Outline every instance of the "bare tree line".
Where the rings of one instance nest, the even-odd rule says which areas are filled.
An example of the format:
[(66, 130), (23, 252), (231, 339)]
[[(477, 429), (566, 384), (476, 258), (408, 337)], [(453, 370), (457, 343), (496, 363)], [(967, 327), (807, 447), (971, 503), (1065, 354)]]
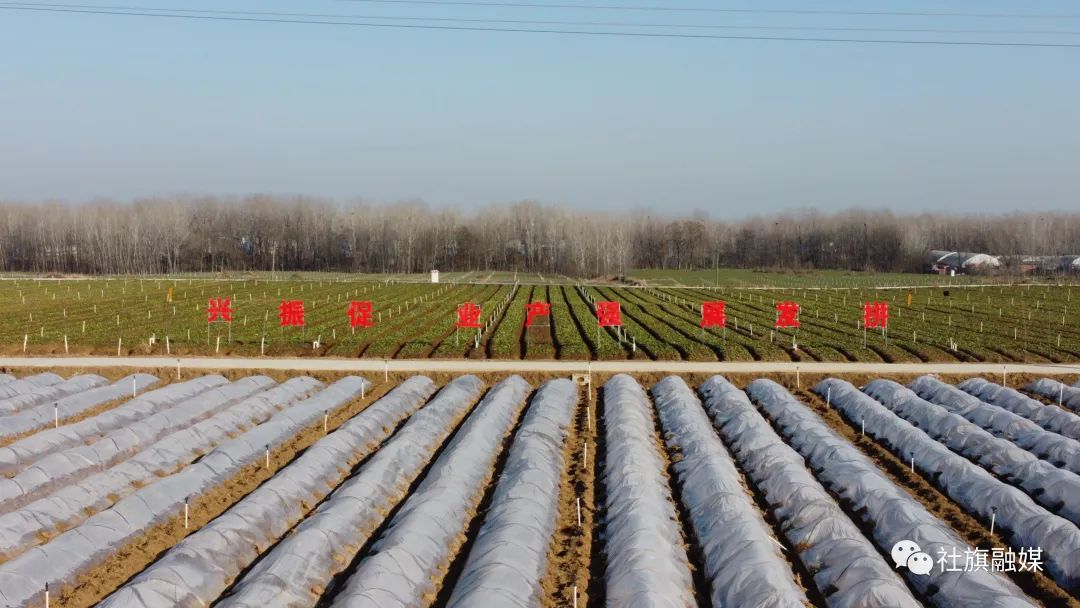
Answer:
[(827, 268), (882, 271), (925, 271), (930, 248), (1007, 255), (1063, 255), (1080, 253), (1080, 213), (945, 214), (895, 214), (889, 211), (851, 210), (835, 213), (808, 211), (735, 220), (715, 219), (700, 211), (683, 218), (643, 211), (595, 212), (529, 202), (494, 205), (470, 211), (429, 206), (419, 202), (374, 205), (360, 202), (340, 204), (320, 198), (253, 196), (240, 199), (196, 198), (139, 200), (128, 203), (99, 201), (83, 204), (41, 203), (28, 204), (0, 203), (0, 271), (108, 274), (267, 270), (296, 271), (328, 270), (391, 273), (480, 270), (514, 270), (577, 276), (618, 276), (633, 268), (697, 269), (719, 267)]

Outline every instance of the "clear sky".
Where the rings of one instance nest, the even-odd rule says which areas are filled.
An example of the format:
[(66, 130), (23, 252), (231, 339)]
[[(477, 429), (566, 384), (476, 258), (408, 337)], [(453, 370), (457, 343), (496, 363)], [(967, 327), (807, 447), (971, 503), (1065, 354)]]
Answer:
[[(1080, 48), (937, 46), (646, 38), (299, 25), (28, 12), (0, 10), (0, 200), (122, 198), (183, 193), (237, 195), (259, 192), (387, 201), (415, 198), (466, 207), (527, 198), (588, 208), (650, 207), (672, 213), (702, 208), (722, 217), (797, 208), (891, 207), (900, 211), (1080, 209)], [(386, 4), (340, 0), (174, 0), (50, 0), (83, 4), (403, 16), (770, 26), (1056, 30), (1074, 34), (955, 34), (774, 30), (679, 30), (705, 34), (1020, 41), (1080, 44), (1080, 7), (1073, 0), (913, 0), (805, 1), (651, 0), (651, 6), (1066, 14), (1077, 18), (1023, 19), (661, 12)], [(561, 0), (560, 4), (646, 5), (646, 0)], [(626, 28), (553, 26), (567, 29), (630, 30)]]

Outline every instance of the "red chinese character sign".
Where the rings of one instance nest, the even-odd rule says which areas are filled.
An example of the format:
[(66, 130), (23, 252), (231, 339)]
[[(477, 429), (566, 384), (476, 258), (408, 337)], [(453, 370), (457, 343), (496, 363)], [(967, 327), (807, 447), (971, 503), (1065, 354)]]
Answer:
[(716, 327), (726, 327), (726, 303), (723, 301), (710, 301), (702, 303), (701, 310), (701, 328)]
[(280, 323), (281, 327), (299, 326), (300, 327), (304, 326), (305, 321), (304, 316), (304, 303), (300, 300), (283, 300), (280, 305), (279, 310)]
[(622, 326), (620, 302), (606, 301), (598, 301), (596, 304), (596, 313), (599, 327)]
[(776, 328), (799, 327), (800, 323), (798, 317), (800, 311), (800, 307), (795, 301), (783, 301), (776, 304), (777, 317), (775, 325)]
[(456, 328), (482, 328), (479, 320), (481, 313), (481, 307), (471, 302), (465, 302), (457, 308), (457, 319)]
[(371, 301), (351, 301), (347, 310), (349, 319), (350, 327), (354, 329), (358, 327), (372, 327), (374, 323), (372, 316), (373, 306)]
[(212, 298), (208, 300), (207, 315), (207, 319), (208, 323), (212, 323), (216, 321), (221, 321), (231, 323), (232, 319), (231, 299), (227, 298)]
[(863, 317), (864, 327), (870, 329), (883, 328), (887, 326), (888, 320), (888, 302), (868, 302), (864, 304), (863, 311)]
[(535, 317), (542, 316), (546, 317), (550, 315), (551, 305), (546, 302), (531, 302), (526, 305), (526, 319), (525, 326), (530, 328), (533, 324)]

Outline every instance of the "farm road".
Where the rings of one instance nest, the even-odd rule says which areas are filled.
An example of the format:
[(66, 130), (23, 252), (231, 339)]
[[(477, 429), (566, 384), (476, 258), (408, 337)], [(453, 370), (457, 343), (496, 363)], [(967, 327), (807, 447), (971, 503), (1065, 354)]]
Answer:
[(0, 368), (108, 368), (146, 368), (175, 367), (178, 363), (182, 369), (211, 371), (228, 369), (367, 372), (466, 373), (500, 372), (511, 373), (674, 373), (746, 374), (767, 373), (848, 374), (932, 374), (965, 375), (1015, 373), (1050, 375), (1080, 374), (1080, 362), (1063, 364), (941, 363), (783, 362), (710, 362), (617, 360), (611, 361), (528, 361), (518, 360), (360, 359), (316, 358), (134, 357), (0, 357)]

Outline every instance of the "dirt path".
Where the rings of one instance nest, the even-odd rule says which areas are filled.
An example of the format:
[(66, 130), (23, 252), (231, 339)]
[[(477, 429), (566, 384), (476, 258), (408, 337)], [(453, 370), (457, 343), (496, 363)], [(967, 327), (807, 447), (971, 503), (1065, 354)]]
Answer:
[(1080, 363), (1064, 364), (938, 363), (816, 362), (710, 362), (627, 360), (586, 361), (415, 359), (393, 359), (283, 358), (189, 357), (179, 358), (144, 356), (126, 357), (0, 357), (0, 370), (27, 368), (174, 368), (202, 371), (235, 370), (278, 370), (305, 371), (454, 373), (515, 372), (563, 373), (584, 372), (607, 373), (736, 374), (796, 373), (809, 374), (852, 374), (873, 375), (894, 374), (995, 375), (1000, 379), (1004, 373), (1006, 385), (1014, 374), (1047, 375), (1080, 375)]

